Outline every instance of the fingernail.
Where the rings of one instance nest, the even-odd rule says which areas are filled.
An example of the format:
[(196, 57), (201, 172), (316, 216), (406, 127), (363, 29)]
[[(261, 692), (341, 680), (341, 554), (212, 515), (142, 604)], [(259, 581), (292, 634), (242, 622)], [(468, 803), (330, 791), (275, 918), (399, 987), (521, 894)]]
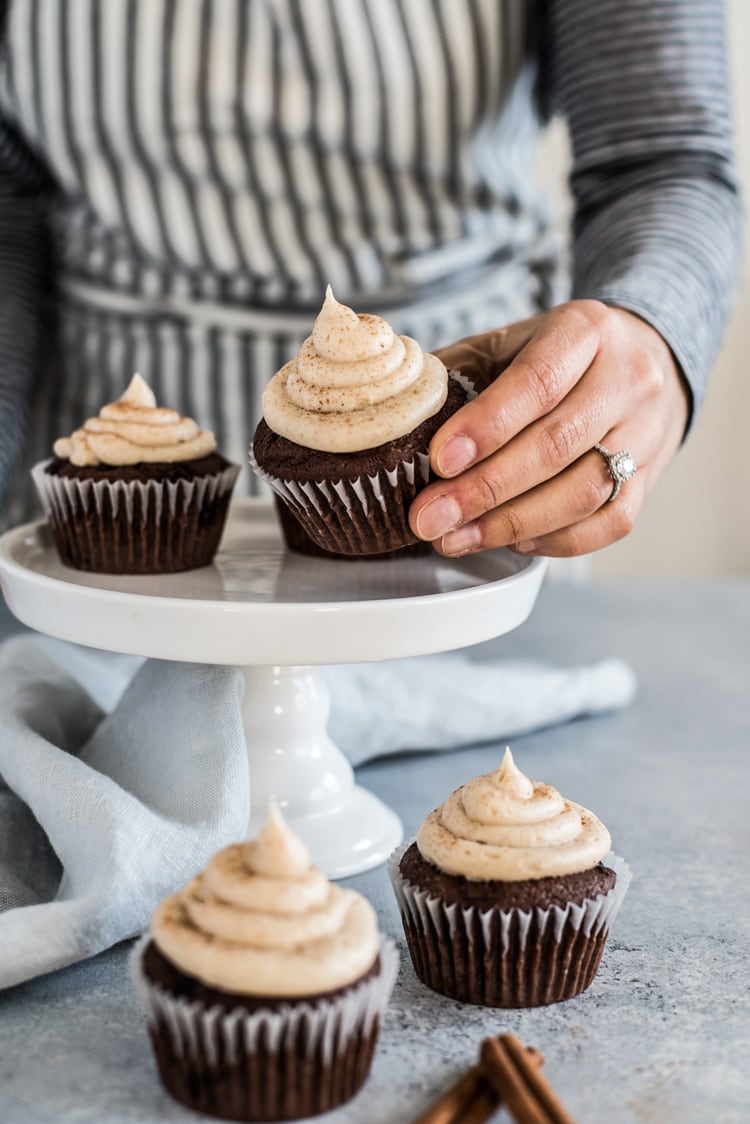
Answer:
[(533, 553), (537, 548), (537, 544), (536, 540), (526, 540), (512, 545), (513, 549), (520, 553)]
[(481, 534), (477, 523), (470, 523), (444, 536), (441, 545), (442, 550), (449, 555), (457, 555), (462, 554), (479, 545), (481, 540)]
[(436, 459), (437, 471), (443, 476), (454, 476), (466, 469), (473, 463), (477, 454), (477, 449), (473, 440), (467, 436), (459, 435), (451, 438), (445, 443), (438, 453)]
[(432, 541), (438, 538), (458, 525), (461, 519), (461, 512), (455, 501), (446, 495), (439, 495), (424, 506), (419, 512), (416, 519), (416, 532), (424, 540)]

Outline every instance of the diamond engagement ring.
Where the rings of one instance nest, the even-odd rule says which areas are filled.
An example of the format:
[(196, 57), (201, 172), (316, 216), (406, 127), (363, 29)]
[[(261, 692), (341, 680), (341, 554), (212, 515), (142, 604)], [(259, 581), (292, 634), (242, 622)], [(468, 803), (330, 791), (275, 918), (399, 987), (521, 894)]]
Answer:
[(633, 456), (626, 450), (622, 450), (612, 455), (603, 445), (596, 444), (592, 447), (603, 456), (613, 483), (613, 488), (607, 502), (613, 502), (619, 494), (622, 484), (635, 476), (637, 469)]

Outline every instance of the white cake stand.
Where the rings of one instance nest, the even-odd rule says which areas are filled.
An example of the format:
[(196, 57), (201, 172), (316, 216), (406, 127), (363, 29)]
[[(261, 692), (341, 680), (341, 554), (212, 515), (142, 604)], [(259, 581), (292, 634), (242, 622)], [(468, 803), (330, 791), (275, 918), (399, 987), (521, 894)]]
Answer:
[(47, 635), (101, 649), (154, 658), (239, 666), (246, 682), (243, 711), (252, 786), (249, 833), (254, 833), (266, 814), (268, 800), (275, 797), (294, 829), (305, 839), (317, 864), (331, 877), (344, 877), (381, 864), (403, 837), (397, 816), (372, 794), (355, 784), (351, 765), (326, 734), (329, 700), (324, 675), (315, 665), (374, 661), (451, 650), (490, 639), (517, 627), (532, 611), (546, 564), (502, 549), (453, 562), (434, 556), (384, 561), (337, 561), (302, 557), (284, 551), (272, 506), (265, 501), (247, 500), (234, 503), (220, 552), (212, 566), (181, 574), (152, 577), (91, 576), (61, 565), (44, 523), (22, 525), (0, 537), (0, 576), (7, 605), (21, 622)]

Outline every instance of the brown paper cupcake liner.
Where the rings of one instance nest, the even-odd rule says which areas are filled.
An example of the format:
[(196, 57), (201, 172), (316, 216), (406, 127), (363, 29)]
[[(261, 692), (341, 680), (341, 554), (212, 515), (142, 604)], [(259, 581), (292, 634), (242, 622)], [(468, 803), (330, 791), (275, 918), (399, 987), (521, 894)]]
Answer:
[(381, 1020), (398, 972), (398, 954), (393, 942), (383, 938), (380, 949), (380, 970), (340, 995), (316, 1001), (292, 1001), (280, 1008), (250, 1012), (239, 1007), (231, 1012), (174, 996), (149, 980), (143, 972), (142, 962), (149, 935), (137, 943), (130, 957), (130, 973), (147, 1019), (160, 1080), (175, 1099), (195, 1110), (224, 1119), (244, 1121), (276, 1121), (293, 1120), (326, 1112), (354, 1097), (369, 1074)]
[(249, 454), (251, 469), (267, 483), (293, 513), (302, 529), (317, 546), (328, 552), (351, 555), (369, 555), (387, 552), (418, 542), (408, 523), (408, 512), (411, 502), (429, 480), (429, 456), (425, 453), (419, 453), (390, 470), (381, 470), (373, 476), (366, 475), (350, 480), (307, 482), (284, 481), (260, 468), (250, 447)]
[[(334, 481), (285, 481), (260, 467), (250, 445), (248, 456), (252, 470), (269, 485), (280, 499), (293, 513), (304, 532), (321, 550), (346, 555), (368, 555), (388, 553), (421, 542), (409, 527), (408, 512), (414, 499), (430, 480), (429, 450), (418, 451), (389, 469), (382, 468), (376, 474)], [(473, 383), (458, 372), (450, 371), (449, 375), (465, 389), (467, 402), (477, 396)]]
[(431, 543), (420, 540), (414, 543), (395, 550), (364, 556), (360, 555), (340, 554), (324, 549), (317, 545), (301, 525), (292, 510), (279, 496), (275, 495), (275, 506), (285, 545), (292, 552), (310, 557), (325, 558), (330, 560), (361, 561), (363, 557), (380, 561), (392, 559), (429, 556), (434, 552)]
[(209, 564), (218, 549), (239, 467), (231, 464), (218, 473), (179, 481), (103, 481), (81, 480), (46, 473), (49, 460), (35, 465), (32, 475), (59, 554), (63, 563), (77, 569), (92, 572), (131, 574), (160, 574), (195, 568)]
[(463, 1002), (491, 1007), (522, 1008), (546, 1005), (577, 996), (591, 984), (597, 972), (608, 933), (622, 903), (632, 876), (626, 861), (611, 853), (604, 861), (617, 875), (613, 890), (576, 906), (503, 910), (448, 904), (405, 879), (400, 871), (401, 858), (410, 844), (403, 845), (390, 857), (388, 871), (400, 909), (409, 952), (416, 974), (430, 989)]

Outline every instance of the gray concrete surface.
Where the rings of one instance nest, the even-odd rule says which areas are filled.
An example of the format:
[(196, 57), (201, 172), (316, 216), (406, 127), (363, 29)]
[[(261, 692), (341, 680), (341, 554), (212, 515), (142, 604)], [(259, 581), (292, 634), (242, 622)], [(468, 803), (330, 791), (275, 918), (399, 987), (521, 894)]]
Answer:
[[(530, 621), (517, 632), (477, 650), (477, 655), (520, 655), (567, 664), (620, 655), (639, 673), (640, 694), (627, 712), (584, 720), (517, 739), (512, 746), (522, 769), (596, 811), (610, 828), (616, 850), (628, 860), (635, 875), (594, 984), (582, 997), (553, 1007), (519, 1012), (498, 1012), (465, 1006), (434, 995), (416, 981), (406, 954), (369, 1083), (350, 1105), (319, 1120), (339, 1124), (405, 1124), (473, 1060), (478, 1043), (488, 1032), (513, 1031), (545, 1052), (547, 1073), (578, 1124), (746, 1124), (750, 1119), (750, 892), (747, 871), (750, 837), (748, 753), (750, 746), (750, 584), (546, 587)], [(126, 976), (127, 945), (88, 962), (0, 994), (0, 1121), (4, 1124), (152, 1124), (199, 1119), (170, 1101), (157, 1082), (141, 1015)], [(438, 756), (411, 756), (362, 768), (359, 779), (398, 809), (410, 834), (424, 814), (461, 782), (498, 763), (500, 744)], [(350, 881), (373, 900), (385, 930), (403, 942), (387, 876), (382, 868)]]

